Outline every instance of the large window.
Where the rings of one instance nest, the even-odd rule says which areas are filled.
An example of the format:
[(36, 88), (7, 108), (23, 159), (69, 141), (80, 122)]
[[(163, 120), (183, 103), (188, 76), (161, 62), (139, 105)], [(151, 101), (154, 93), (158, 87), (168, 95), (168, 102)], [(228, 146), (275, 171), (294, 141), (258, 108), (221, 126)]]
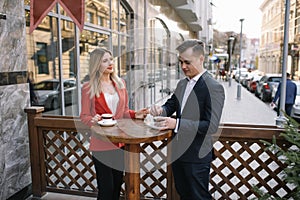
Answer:
[[(85, 1), (85, 17), (84, 30), (80, 32), (64, 9), (57, 3), (33, 32), (29, 35), (30, 0), (24, 0), (26, 11), (28, 67), (28, 71), (33, 71), (34, 83), (39, 83), (43, 81), (58, 81), (60, 87), (56, 92), (55, 97), (50, 100), (54, 103), (48, 103), (46, 112), (50, 114), (65, 115), (79, 115), (80, 111), (81, 85), (88, 80), (88, 73), (89, 53), (98, 47), (105, 47), (109, 49), (113, 52), (115, 63), (115, 68), (119, 76), (125, 80), (129, 97), (129, 107), (132, 109), (139, 109), (159, 101), (166, 97), (172, 92), (176, 85), (176, 81), (179, 76), (179, 71), (174, 50), (177, 45), (183, 38), (175, 34), (171, 33), (165, 22), (168, 16), (163, 18), (153, 17), (149, 20), (143, 11), (145, 2), (122, 0), (95, 0)], [(62, 86), (67, 81), (76, 81), (71, 89)], [(47, 98), (52, 95), (45, 94), (40, 99)], [(137, 13), (131, 8), (137, 9)]]
[[(46, 112), (50, 114), (67, 115), (78, 115), (80, 111), (80, 106), (78, 103), (80, 99), (81, 85), (84, 81), (88, 80), (88, 64), (89, 53), (97, 47), (105, 47), (112, 50), (115, 56), (116, 67), (120, 76), (125, 75), (128, 68), (127, 57), (127, 38), (129, 37), (126, 33), (128, 13), (124, 7), (119, 1), (111, 0), (99, 0), (85, 1), (85, 29), (81, 32), (76, 32), (75, 25), (71, 19), (58, 3), (31, 34), (28, 33), (29, 29), (30, 4), (30, 0), (24, 0), (26, 12), (28, 65), (28, 70), (33, 72), (34, 84), (41, 83), (47, 81), (54, 81), (59, 84), (61, 89), (56, 90), (54, 97), (50, 94), (36, 91), (40, 100), (41, 106), (47, 107)], [(70, 81), (75, 81), (71, 88), (61, 87)]]

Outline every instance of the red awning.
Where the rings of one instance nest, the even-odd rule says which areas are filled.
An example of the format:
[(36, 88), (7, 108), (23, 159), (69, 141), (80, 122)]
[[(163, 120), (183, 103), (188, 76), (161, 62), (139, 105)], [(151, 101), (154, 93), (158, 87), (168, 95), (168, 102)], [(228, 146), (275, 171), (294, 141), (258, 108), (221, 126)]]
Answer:
[(54, 6), (56, 3), (60, 3), (60, 4), (66, 12), (72, 19), (81, 31), (83, 30), (84, 22), (84, 10), (85, 6), (84, 4), (84, 0), (31, 0), (30, 9), (30, 29), (29, 33), (32, 33), (34, 29), (38, 26), (43, 19), (50, 11)]

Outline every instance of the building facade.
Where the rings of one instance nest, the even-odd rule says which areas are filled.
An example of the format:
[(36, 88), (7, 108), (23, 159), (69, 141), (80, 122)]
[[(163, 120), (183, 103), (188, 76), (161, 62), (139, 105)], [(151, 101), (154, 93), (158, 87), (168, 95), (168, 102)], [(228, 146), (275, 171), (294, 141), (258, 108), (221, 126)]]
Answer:
[(244, 53), (242, 58), (246, 67), (251, 70), (254, 70), (258, 68), (258, 64), (259, 46), (259, 39), (257, 38), (245, 38), (245, 44), (246, 48), (244, 49)]
[[(89, 53), (97, 47), (105, 47), (113, 51), (116, 71), (126, 81), (130, 103), (130, 108), (137, 109), (148, 106), (154, 103), (161, 103), (175, 87), (177, 81), (182, 75), (177, 63), (176, 46), (186, 39), (191, 38), (202, 39), (207, 45), (212, 42), (211, 11), (209, 2), (190, 0), (145, 0), (141, 1), (129, 0), (85, 0), (85, 17), (84, 30), (80, 31), (75, 25), (60, 5), (56, 4), (34, 31), (29, 34), (30, 16), (30, 0), (0, 0), (0, 27), (0, 39), (2, 46), (0, 66), (1, 85), (0, 90), (1, 117), (0, 142), (1, 153), (0, 160), (0, 199), (7, 199), (22, 191), (30, 191), (31, 180), (27, 123), (24, 108), (30, 106), (30, 88), (27, 82), (29, 75), (31, 83), (38, 83), (49, 80), (58, 82), (58, 86), (52, 88), (52, 92), (45, 95), (37, 93), (36, 88), (32, 90), (37, 96), (38, 100), (46, 99), (44, 106), (49, 106), (45, 113), (59, 115), (67, 115), (78, 116), (80, 112), (81, 88), (82, 83), (87, 80)], [(73, 85), (67, 84), (70, 79)]]
[[(269, 0), (265, 0), (262, 4), (260, 8), (262, 12), (262, 23), (260, 43), (259, 69), (267, 73), (281, 73), (282, 69), (282, 61), (283, 49), (284, 35), (285, 1), (279, 0), (273, 1)], [(289, 28), (288, 37), (288, 45), (287, 72), (290, 72), (295, 80), (299, 80), (299, 53), (300, 31), (299, 27), (300, 23), (300, 11), (299, 0), (291, 0), (290, 3)]]

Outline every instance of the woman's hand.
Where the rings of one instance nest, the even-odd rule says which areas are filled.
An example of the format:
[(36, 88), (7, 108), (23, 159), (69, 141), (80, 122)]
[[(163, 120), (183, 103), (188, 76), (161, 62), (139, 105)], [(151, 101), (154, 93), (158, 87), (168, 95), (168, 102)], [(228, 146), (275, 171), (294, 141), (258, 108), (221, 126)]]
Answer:
[(100, 119), (101, 121), (101, 116), (98, 114), (96, 114), (91, 120), (92, 123), (97, 123)]
[(135, 118), (138, 119), (144, 119), (145, 118), (148, 113), (149, 115), (149, 110), (146, 108), (144, 108), (140, 110), (135, 112)]

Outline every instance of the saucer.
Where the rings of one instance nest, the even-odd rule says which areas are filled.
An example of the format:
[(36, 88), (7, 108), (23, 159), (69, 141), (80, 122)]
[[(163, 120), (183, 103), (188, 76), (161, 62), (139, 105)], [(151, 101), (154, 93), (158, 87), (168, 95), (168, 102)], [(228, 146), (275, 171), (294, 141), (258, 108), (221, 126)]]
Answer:
[(100, 126), (104, 126), (109, 127), (109, 126), (113, 126), (118, 122), (116, 120), (108, 121), (104, 121), (100, 120), (102, 121), (98, 121), (98, 123)]

